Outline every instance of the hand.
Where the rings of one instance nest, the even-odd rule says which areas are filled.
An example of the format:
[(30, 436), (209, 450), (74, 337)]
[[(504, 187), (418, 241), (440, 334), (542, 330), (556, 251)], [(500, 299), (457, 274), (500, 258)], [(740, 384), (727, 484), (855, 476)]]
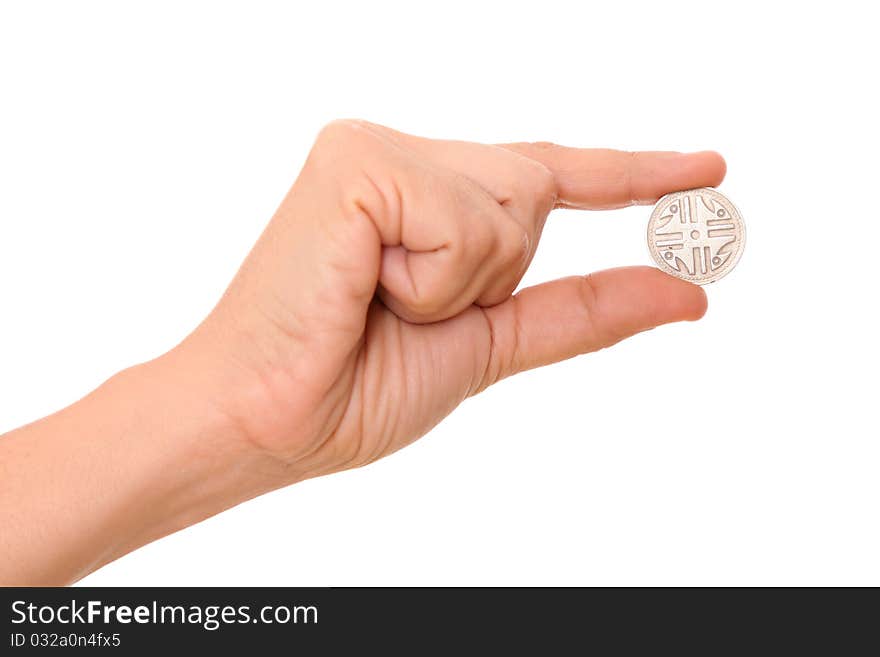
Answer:
[(511, 374), (601, 348), (663, 323), (700, 318), (707, 307), (703, 289), (650, 268), (635, 267), (558, 280), (512, 294), (535, 253), (545, 219), (554, 207), (600, 209), (655, 202), (660, 195), (679, 189), (718, 184), (725, 173), (724, 161), (716, 154), (640, 153), (566, 148), (550, 144), (512, 144), (496, 146), (418, 138), (361, 121), (337, 121), (323, 129), (299, 177), (216, 310), (183, 347), (212, 350), (214, 367), (237, 370), (236, 383), (218, 392), (222, 405), (250, 445), (290, 465), (295, 479), (367, 464), (404, 446), (423, 435), (467, 397)]
[(0, 584), (65, 584), (140, 546), (269, 490), (310, 477), (365, 464), (418, 439), (464, 399), (506, 376), (606, 346), (658, 324), (699, 318), (707, 307), (703, 289), (650, 268), (635, 267), (558, 280), (512, 294), (534, 254), (546, 216), (553, 207), (608, 208), (653, 201), (671, 190), (718, 184), (724, 175), (724, 161), (716, 154), (635, 153), (565, 148), (549, 144), (486, 145), (422, 139), (363, 122), (340, 120), (322, 131), (299, 177), (215, 310), (182, 344), (153, 361), (125, 370), (70, 407), (0, 438)]

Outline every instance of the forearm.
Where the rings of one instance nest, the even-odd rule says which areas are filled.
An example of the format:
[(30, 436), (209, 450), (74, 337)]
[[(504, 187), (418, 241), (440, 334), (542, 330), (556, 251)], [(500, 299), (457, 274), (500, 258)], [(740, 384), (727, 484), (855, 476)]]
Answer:
[(279, 472), (279, 465), (248, 446), (206, 390), (206, 383), (191, 367), (191, 357), (172, 352), (161, 358), (120, 372), (83, 399), (53, 415), (0, 437), (0, 584), (63, 584), (73, 582), (104, 564), (144, 544), (203, 519), (289, 480), (292, 474)]

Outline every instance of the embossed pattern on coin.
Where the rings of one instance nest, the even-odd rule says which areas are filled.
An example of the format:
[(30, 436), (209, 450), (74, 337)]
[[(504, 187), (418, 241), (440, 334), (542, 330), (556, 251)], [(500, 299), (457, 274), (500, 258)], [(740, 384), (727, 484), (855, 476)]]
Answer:
[(648, 222), (647, 237), (649, 250), (660, 269), (683, 279), (702, 285), (716, 281), (728, 273), (735, 266), (742, 254), (745, 242), (745, 226), (739, 211), (724, 195), (712, 188), (700, 188), (667, 194), (658, 201)]

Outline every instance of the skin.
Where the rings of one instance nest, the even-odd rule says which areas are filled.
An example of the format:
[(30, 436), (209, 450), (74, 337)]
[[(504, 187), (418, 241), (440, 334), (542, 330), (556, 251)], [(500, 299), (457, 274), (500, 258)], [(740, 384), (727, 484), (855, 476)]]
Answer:
[(215, 309), (181, 344), (158, 358), (120, 372), (83, 399), (50, 416), (0, 437), (0, 584), (67, 584), (140, 546), (263, 493), (305, 479), (371, 463), (421, 437), (466, 398), (515, 373), (599, 349), (661, 324), (700, 318), (707, 309), (703, 289), (648, 267), (621, 268), (553, 281), (513, 293), (533, 256), (547, 215), (555, 207), (602, 209), (649, 203), (671, 191), (721, 183), (725, 162), (715, 153), (626, 152), (567, 148), (547, 143), (489, 145), (418, 138), (365, 122), (347, 120), (330, 123), (319, 135), (302, 171)]

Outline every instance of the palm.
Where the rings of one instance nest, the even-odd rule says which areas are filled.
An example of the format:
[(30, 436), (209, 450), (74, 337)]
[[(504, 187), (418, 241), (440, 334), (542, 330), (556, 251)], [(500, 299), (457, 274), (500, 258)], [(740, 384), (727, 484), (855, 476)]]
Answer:
[(432, 324), (412, 324), (400, 319), (380, 302), (376, 301), (370, 306), (361, 349), (349, 365), (351, 374), (340, 378), (351, 381), (346, 394), (341, 395), (342, 417), (337, 430), (328, 441), (327, 448), (331, 453), (347, 455), (344, 462), (333, 467), (346, 467), (368, 463), (405, 446), (426, 433), (471, 394), (482, 388), (489, 356), (490, 337), (487, 321), (481, 308), (473, 307), (453, 318)]

